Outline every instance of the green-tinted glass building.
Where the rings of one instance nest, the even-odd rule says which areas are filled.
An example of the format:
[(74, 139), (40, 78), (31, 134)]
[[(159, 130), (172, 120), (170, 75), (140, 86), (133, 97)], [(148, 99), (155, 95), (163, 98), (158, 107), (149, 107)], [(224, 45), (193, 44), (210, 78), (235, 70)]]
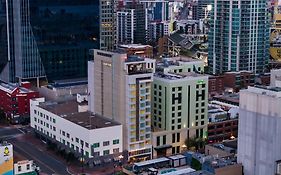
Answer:
[(213, 0), (212, 3), (211, 18), (209, 22), (210, 26), (208, 37), (209, 41), (208, 62), (210, 74), (219, 74), (228, 71), (237, 71), (244, 70), (251, 71), (255, 73), (260, 73), (264, 71), (269, 59), (269, 22), (267, 8), (267, 0)]

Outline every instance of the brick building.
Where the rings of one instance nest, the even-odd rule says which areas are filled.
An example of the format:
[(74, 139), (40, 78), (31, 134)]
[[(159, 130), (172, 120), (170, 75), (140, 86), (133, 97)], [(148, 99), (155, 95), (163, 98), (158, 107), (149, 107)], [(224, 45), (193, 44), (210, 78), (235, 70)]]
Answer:
[(0, 108), (4, 113), (7, 118), (13, 123), (17, 123), (27, 121), (28, 117), (29, 118), (28, 114), (30, 113), (30, 104), (29, 106), (30, 99), (39, 97), (39, 93), (35, 91), (31, 90), (31, 83), (27, 82), (22, 82), (21, 84), (9, 83), (8, 84), (2, 83), (0, 85)]
[(232, 92), (237, 92), (241, 89), (244, 89), (248, 87), (249, 86), (253, 86), (255, 82), (255, 74), (249, 71), (241, 71), (239, 72), (226, 72), (224, 75), (224, 84), (226, 88), (229, 88), (234, 91)]
[(212, 97), (217, 95), (221, 95), (224, 91), (224, 77), (222, 76), (214, 76), (210, 75), (208, 80), (209, 82), (208, 86), (209, 96)]

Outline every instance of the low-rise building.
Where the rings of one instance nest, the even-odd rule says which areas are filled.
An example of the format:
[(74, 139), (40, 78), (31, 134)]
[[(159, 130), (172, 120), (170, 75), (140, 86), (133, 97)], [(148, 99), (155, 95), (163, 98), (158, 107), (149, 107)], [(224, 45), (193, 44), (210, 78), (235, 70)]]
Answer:
[(24, 122), (28, 121), (29, 117), (29, 103), (30, 99), (37, 98), (39, 97), (39, 93), (37, 91), (31, 90), (31, 83), (27, 82), (23, 82), (20, 84), (15, 83), (11, 83), (5, 84), (7, 83), (1, 83), (0, 86), (0, 108), (5, 114), (8, 119), (13, 123), (17, 123)]
[(18, 161), (18, 162), (14, 164), (14, 175), (37, 175), (37, 171), (38, 172), (40, 168), (35, 165), (33, 160), (21, 160), (23, 161)]
[(84, 157), (86, 163), (90, 163), (88, 165), (99, 164), (102, 162), (108, 162), (115, 158), (122, 153), (123, 148), (122, 131), (122, 125), (114, 121), (84, 110), (78, 111), (85, 108), (78, 108), (78, 104), (75, 100), (64, 102), (55, 102), (47, 101), (43, 98), (32, 99), (30, 104), (31, 114), (30, 113), (31, 121), (31, 126), (34, 130), (41, 138), (45, 138), (49, 142), (57, 144), (60, 149), (64, 149), (74, 153), (78, 157)]
[(244, 89), (248, 87), (249, 86), (253, 86), (255, 83), (255, 75), (253, 72), (247, 71), (241, 71), (239, 72), (228, 72), (224, 73), (224, 83), (225, 87), (231, 89), (232, 92), (237, 92), (241, 89)]
[(208, 79), (209, 83), (208, 84), (209, 88), (208, 89), (209, 93), (209, 97), (217, 96), (218, 95), (222, 95), (224, 91), (224, 77), (222, 76), (216, 76), (210, 75)]
[(153, 58), (153, 47), (149, 45), (135, 44), (123, 44), (118, 46), (118, 49), (124, 50), (125, 53), (127, 53), (127, 56), (131, 56), (136, 55), (142, 57), (149, 58)]
[(54, 82), (44, 86), (41, 86), (38, 90), (41, 96), (45, 97), (47, 99), (45, 100), (60, 101), (73, 100), (76, 98), (77, 94), (88, 94), (88, 83), (87, 79), (85, 79), (79, 78), (81, 79), (76, 79), (60, 80), (54, 81)]
[(209, 143), (218, 142), (228, 139), (232, 138), (236, 138), (238, 135), (238, 114), (231, 114), (231, 108), (228, 112), (222, 109), (216, 105), (209, 105), (208, 110), (208, 117), (209, 121), (208, 126), (208, 141)]

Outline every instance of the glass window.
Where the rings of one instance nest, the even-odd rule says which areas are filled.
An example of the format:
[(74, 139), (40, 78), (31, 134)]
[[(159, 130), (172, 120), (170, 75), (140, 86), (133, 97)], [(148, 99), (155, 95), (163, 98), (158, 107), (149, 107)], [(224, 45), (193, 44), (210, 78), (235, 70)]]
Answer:
[(97, 148), (101, 145), (99, 143), (95, 143), (91, 146), (94, 148)]
[(111, 143), (108, 141), (104, 141), (103, 144), (103, 146), (107, 146)]
[(108, 150), (104, 150), (103, 153), (103, 155), (109, 155), (110, 151)]
[(115, 139), (114, 141), (113, 139), (113, 144), (119, 144), (119, 139)]

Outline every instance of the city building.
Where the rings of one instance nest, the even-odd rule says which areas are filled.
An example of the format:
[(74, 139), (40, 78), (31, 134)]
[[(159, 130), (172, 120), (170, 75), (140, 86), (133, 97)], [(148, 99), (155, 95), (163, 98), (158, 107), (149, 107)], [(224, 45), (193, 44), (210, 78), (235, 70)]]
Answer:
[[(229, 71), (239, 71), (244, 70), (256, 73), (260, 73), (264, 72), (269, 59), (269, 22), (267, 8), (267, 0), (255, 1), (255, 4), (248, 0), (235, 0), (231, 1), (225, 0), (218, 0), (216, 1), (212, 1), (212, 9), (210, 13), (211, 15), (209, 22), (210, 28), (208, 35), (208, 40), (209, 44), (208, 49), (208, 60), (209, 72), (212, 74), (220, 74)], [(252, 15), (257, 14), (259, 15)]]
[(21, 0), (21, 3), (9, 0), (0, 2), (1, 14), (1, 54), (0, 79), (5, 82), (29, 81), (36, 81), (41, 83), (45, 81), (51, 82), (55, 80), (86, 77), (87, 73), (87, 63), (90, 58), (88, 51), (93, 48), (98, 48), (98, 30), (99, 24), (97, 19), (98, 13), (98, 1), (84, 0), (83, 2), (63, 0), (59, 1), (51, 0)]
[(57, 101), (63, 101), (72, 100), (76, 99), (77, 94), (83, 94), (88, 95), (88, 80), (85, 78), (81, 78), (79, 79), (71, 79), (61, 80), (57, 80), (52, 83), (50, 83), (47, 85), (42, 86), (39, 88), (37, 88), (38, 91), (41, 96), (45, 97), (46, 100)]
[(90, 165), (96, 165), (102, 163), (107, 163), (121, 155), (123, 150), (122, 129), (122, 125), (114, 121), (96, 114), (87, 111), (87, 107), (82, 107), (84, 106), (83, 102), (79, 103), (75, 100), (64, 102), (57, 102), (47, 101), (43, 98), (32, 99), (30, 103), (30, 110), (31, 126), (36, 134), (38, 134), (42, 139), (47, 140), (49, 144), (54, 143), (58, 145), (58, 148), (74, 153), (75, 157), (84, 158), (86, 163)]
[(121, 44), (123, 45), (118, 45), (118, 49), (121, 49), (125, 51), (123, 52), (126, 52), (128, 56), (132, 56), (134, 55), (142, 57), (151, 58), (153, 58), (153, 47), (149, 45), (133, 44), (127, 44), (125, 45)]
[(238, 134), (239, 135), (238, 144), (238, 157), (237, 161), (243, 164), (243, 170), (245, 175), (281, 174), (281, 162), (280, 164), (281, 157), (280, 143), (281, 125), (281, 114), (280, 110), (281, 100), (281, 87), (273, 87), (257, 86), (255, 87), (250, 87), (246, 90), (240, 90), (240, 102)]
[(183, 146), (186, 139), (195, 137), (198, 138), (207, 138), (207, 126), (208, 120), (207, 116), (208, 96), (208, 77), (203, 75), (192, 72), (184, 72), (170, 73), (164, 73), (158, 72), (154, 75), (153, 88), (153, 95), (152, 106), (153, 112), (152, 114), (153, 138), (154, 156), (160, 156), (179, 153), (185, 150)]
[(15, 123), (28, 122), (29, 120), (30, 107), (29, 102), (30, 104), (30, 99), (37, 98), (39, 97), (39, 93), (36, 91), (31, 90), (31, 84), (28, 82), (22, 82), (21, 84), (11, 83), (5, 84), (7, 83), (1, 83), (0, 86), (0, 100), (1, 98), (0, 104), (0, 108), (4, 113), (10, 122)]
[(125, 53), (109, 52), (98, 50), (94, 50), (94, 61), (89, 62), (88, 78), (90, 99), (89, 104), (89, 108), (91, 112), (107, 117), (119, 122), (123, 125), (123, 148), (128, 151), (128, 160), (131, 161), (150, 159), (152, 151), (151, 140), (151, 86), (153, 79), (153, 74), (155, 71), (155, 60), (134, 56), (129, 56)]
[(36, 166), (33, 160), (21, 160), (14, 164), (14, 175), (36, 175), (38, 171), (40, 168)]
[(210, 14), (207, 15), (207, 6), (212, 4), (212, 0), (198, 0), (197, 3), (196, 16), (196, 20), (208, 18), (210, 18)]
[(116, 49), (117, 43), (117, 35), (116, 37), (117, 30), (116, 26), (117, 20), (117, 0), (99, 0), (99, 15), (100, 35), (100, 49), (105, 50), (111, 51)]
[(136, 43), (137, 44), (145, 44), (146, 42), (147, 34), (146, 36), (147, 28), (146, 26), (147, 22), (146, 15), (146, 11), (143, 4), (142, 4), (136, 3), (138, 4), (132, 4), (124, 6), (123, 8), (118, 10), (117, 15), (117, 40), (118, 44), (132, 44)]
[[(208, 108), (208, 120), (209, 118), (208, 127), (208, 142), (210, 143), (217, 142), (221, 142), (221, 141), (233, 138), (237, 138), (238, 134), (238, 113), (234, 114), (232, 114), (227, 111), (226, 111), (215, 105), (209, 105)], [(238, 110), (235, 111), (238, 112)]]
[(162, 61), (157, 63), (157, 72), (161, 72), (165, 74), (170, 72), (175, 73), (193, 72), (202, 73), (204, 72), (204, 62), (200, 60), (198, 60), (188, 57), (183, 56), (180, 56), (176, 57), (172, 57), (162, 58)]
[(227, 110), (231, 109), (232, 108), (239, 108), (239, 93), (225, 93), (225, 94), (217, 96), (214, 96), (210, 102), (211, 104), (218, 105), (222, 107), (222, 109)]
[(14, 173), (13, 167), (14, 163), (13, 156), (13, 145), (9, 143), (5, 142), (1, 142), (0, 145), (0, 174), (7, 175), (13, 175)]
[(275, 87), (281, 87), (281, 69), (272, 69), (270, 73), (270, 86)]
[(224, 91), (224, 76), (216, 76), (210, 75), (208, 78), (208, 85), (209, 85), (208, 89), (209, 93), (209, 97), (218, 96), (218, 95), (222, 95)]
[(247, 71), (240, 71), (238, 72), (227, 72), (223, 74), (224, 80), (224, 85), (229, 91), (234, 92), (239, 92), (240, 89), (244, 89), (248, 87), (249, 86), (253, 86), (255, 83), (255, 75), (253, 72)]

